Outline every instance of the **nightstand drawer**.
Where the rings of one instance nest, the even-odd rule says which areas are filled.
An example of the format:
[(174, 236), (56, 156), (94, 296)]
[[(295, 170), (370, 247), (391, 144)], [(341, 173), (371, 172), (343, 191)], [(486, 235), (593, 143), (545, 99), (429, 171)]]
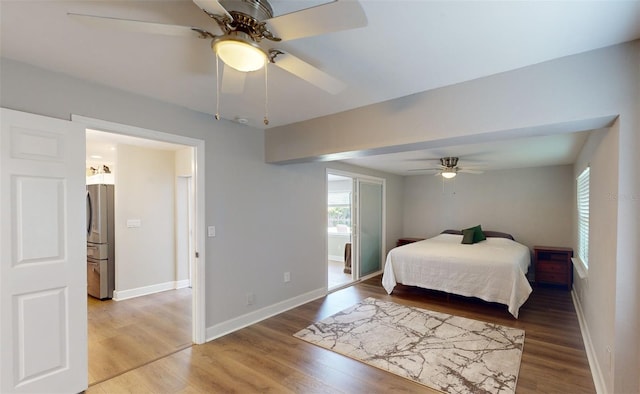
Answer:
[(566, 274), (569, 267), (564, 263), (553, 262), (553, 261), (538, 260), (536, 270), (541, 273), (559, 273)]
[(566, 284), (567, 280), (567, 273), (540, 272), (536, 272), (536, 282), (555, 284)]
[(537, 257), (539, 261), (554, 261), (560, 263), (564, 263), (566, 260), (567, 254), (565, 253), (554, 252), (548, 251), (538, 251), (538, 253)]

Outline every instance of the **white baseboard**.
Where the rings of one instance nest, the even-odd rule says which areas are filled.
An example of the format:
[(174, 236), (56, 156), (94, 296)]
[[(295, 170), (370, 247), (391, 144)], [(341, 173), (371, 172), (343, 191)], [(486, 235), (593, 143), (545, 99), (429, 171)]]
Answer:
[(133, 298), (152, 294), (164, 291), (178, 289), (190, 286), (189, 285), (189, 280), (182, 280), (180, 281), (173, 281), (156, 284), (132, 289), (122, 290), (114, 290), (113, 300), (120, 301)]
[(189, 279), (185, 279), (185, 280), (176, 281), (175, 284), (175, 289), (180, 289), (188, 287), (192, 286), (191, 285), (191, 283)]
[(344, 255), (328, 255), (328, 260), (342, 262), (344, 262)]
[(217, 324), (206, 329), (206, 340), (207, 342), (223, 336), (263, 320), (301, 305), (319, 298), (324, 297), (327, 293), (327, 288), (321, 288), (275, 304), (274, 304), (235, 318)]
[(589, 364), (596, 391), (599, 394), (607, 394), (606, 387), (600, 366), (598, 362), (583, 311), (578, 297), (574, 288), (571, 292), (572, 298), (578, 319), (580, 328), (584, 342)]

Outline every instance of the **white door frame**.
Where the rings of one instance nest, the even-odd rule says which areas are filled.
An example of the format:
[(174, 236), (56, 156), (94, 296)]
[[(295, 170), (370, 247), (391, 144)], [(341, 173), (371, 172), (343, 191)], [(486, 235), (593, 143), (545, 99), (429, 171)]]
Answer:
[[(176, 190), (176, 285), (178, 288), (187, 287), (191, 287), (191, 272), (193, 272), (193, 258), (196, 254), (195, 253), (193, 238), (193, 195), (191, 188), (192, 176), (181, 175), (177, 175), (175, 180)], [(186, 279), (179, 279), (180, 274), (184, 278), (183, 265), (186, 270)], [(186, 251), (186, 261), (184, 260)]]
[[(187, 244), (186, 246), (188, 259), (187, 262), (187, 275), (188, 287), (192, 287), (192, 274), (194, 270), (193, 264), (196, 250), (195, 249), (193, 239), (194, 235), (193, 220), (194, 222), (193, 212), (194, 202), (192, 186), (193, 180), (192, 176), (177, 175), (176, 178), (176, 195), (179, 196), (184, 192), (183, 196), (185, 201), (177, 200), (178, 212), (180, 212), (180, 206), (186, 207), (186, 212), (181, 212), (183, 217), (177, 216), (176, 218), (177, 222), (183, 220), (187, 222), (186, 224)], [(177, 284), (184, 288), (184, 281), (177, 281)], [(178, 236), (184, 237), (184, 233)], [(178, 273), (179, 269), (175, 271)]]
[[(326, 168), (325, 181), (325, 195), (328, 195), (328, 183), (327, 178), (329, 174), (337, 175), (351, 178), (353, 180), (352, 209), (351, 215), (352, 219), (352, 274), (355, 282), (368, 279), (377, 275), (383, 272), (385, 260), (386, 240), (386, 179), (342, 170)], [(359, 203), (359, 187), (358, 180), (364, 180), (381, 184), (383, 193), (382, 198), (382, 223), (381, 244), (382, 248), (381, 255), (380, 270), (360, 278), (359, 241), (360, 243), (359, 224), (358, 219), (360, 210)], [(325, 249), (325, 261), (328, 256), (328, 234), (325, 230)]]
[(192, 309), (192, 341), (197, 344), (203, 344), (206, 340), (205, 277), (205, 232), (200, 230), (205, 213), (205, 179), (204, 175), (205, 161), (205, 141), (199, 139), (132, 126), (72, 114), (72, 121), (83, 125), (87, 128), (119, 134), (189, 146), (194, 147), (194, 186), (195, 202), (194, 229), (195, 247), (196, 253), (193, 274), (192, 286), (193, 290)]

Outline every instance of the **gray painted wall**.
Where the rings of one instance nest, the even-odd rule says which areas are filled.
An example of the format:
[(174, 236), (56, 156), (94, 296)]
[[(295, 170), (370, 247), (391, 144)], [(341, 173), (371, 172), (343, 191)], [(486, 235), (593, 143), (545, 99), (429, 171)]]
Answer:
[[(611, 165), (611, 157), (618, 156), (619, 129), (617, 122), (613, 127), (593, 133), (586, 142), (574, 166), (573, 173), (573, 189), (575, 194), (576, 184), (575, 180), (586, 167), (590, 166), (589, 266), (587, 277), (574, 276), (574, 286), (583, 314), (590, 323), (588, 329), (594, 350), (599, 360), (603, 360), (599, 367), (606, 383), (608, 392), (614, 392), (613, 381), (613, 359), (609, 353), (613, 351), (615, 344), (615, 313), (616, 305), (614, 297), (601, 297), (616, 286), (617, 211), (618, 205), (615, 198), (618, 188), (618, 168)], [(577, 251), (577, 227), (573, 235), (574, 250)], [(577, 223), (577, 209), (573, 209), (574, 219)], [(624, 321), (627, 316), (619, 316), (618, 321)]]
[(573, 173), (572, 166), (545, 167), (492, 171), (488, 171), (481, 175), (459, 174), (452, 180), (443, 181), (441, 177), (429, 175), (407, 177), (405, 181), (404, 210), (404, 236), (431, 237), (446, 229), (461, 229), (480, 224), (483, 229), (511, 233), (517, 241), (531, 248), (535, 245), (572, 246), (573, 202)]
[[(212, 116), (45, 70), (8, 59), (0, 59), (0, 106), (8, 108), (67, 120), (74, 114), (205, 140), (205, 216), (202, 225), (216, 225), (216, 238), (206, 238), (206, 325), (210, 328), (255, 312), (259, 316), (265, 308), (278, 308), (283, 302), (316, 291), (323, 291), (327, 284), (326, 247), (326, 162), (294, 165), (278, 165), (264, 164), (264, 132), (227, 121), (215, 121)], [(375, 176), (387, 179), (387, 249), (393, 247), (402, 230), (402, 177), (332, 162), (331, 168)], [(245, 306), (247, 292), (255, 293), (255, 304)], [(283, 283), (284, 271), (291, 272), (291, 283)]]
[(631, 44), (619, 45), (551, 61), (478, 79), (303, 122), (266, 130), (266, 159), (270, 162), (289, 162), (339, 156), (356, 157), (363, 151), (388, 152), (399, 148), (450, 145), (530, 135), (539, 135), (602, 128), (633, 101), (636, 85), (629, 80), (638, 73), (630, 55), (637, 51), (640, 41)]

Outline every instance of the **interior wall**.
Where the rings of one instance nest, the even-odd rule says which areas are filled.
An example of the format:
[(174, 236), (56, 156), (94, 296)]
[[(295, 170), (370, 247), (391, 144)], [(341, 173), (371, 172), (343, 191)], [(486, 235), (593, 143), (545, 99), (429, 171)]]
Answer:
[[(215, 177), (215, 196), (207, 195), (216, 218), (216, 237), (212, 239), (212, 250), (207, 249), (208, 256), (212, 251), (217, 255), (207, 266), (207, 300), (218, 299), (214, 312), (207, 303), (208, 316), (214, 313), (221, 323), (214, 326), (213, 332), (224, 326), (224, 321), (236, 317), (240, 318), (283, 301), (312, 294), (325, 294), (327, 283), (327, 262), (326, 173), (327, 163), (309, 163), (290, 165), (270, 165), (264, 163), (264, 133), (226, 133), (216, 141), (222, 147), (214, 159), (224, 164), (207, 167), (207, 174)], [(402, 187), (402, 177), (332, 162), (330, 168), (386, 178), (390, 189)], [(401, 200), (396, 197), (398, 191), (388, 192), (387, 207), (392, 212), (401, 212)], [(388, 233), (397, 238), (402, 219), (398, 214), (387, 226)], [(282, 280), (284, 272), (290, 272), (291, 281), (286, 283)], [(246, 305), (247, 294), (254, 295), (254, 304)]]
[(190, 177), (177, 176), (175, 180), (175, 270), (176, 288), (186, 287), (189, 283), (190, 277), (191, 247), (190, 249), (191, 242), (190, 238), (192, 235), (189, 218), (190, 195), (189, 191), (191, 179)]
[[(174, 152), (120, 144), (117, 148), (117, 161), (119, 169), (115, 187), (116, 291), (121, 292), (175, 281), (175, 257), (174, 242), (175, 238), (174, 199)], [(128, 227), (128, 220), (140, 220), (140, 227)]]
[(517, 241), (531, 248), (535, 245), (562, 246), (570, 247), (572, 243), (572, 165), (557, 166), (488, 171), (482, 174), (470, 174), (462, 173), (450, 180), (428, 175), (406, 177), (404, 201), (404, 236), (419, 237), (432, 237), (447, 229), (461, 229), (481, 224), (483, 229), (511, 233)]
[(636, 85), (630, 81), (638, 72), (630, 55), (639, 49), (640, 41), (599, 49), (477, 79), (298, 123), (271, 128), (266, 131), (266, 158), (268, 162), (290, 162), (323, 159), (339, 156), (345, 158), (356, 157), (364, 152), (388, 152), (425, 147), (434, 147), (525, 136), (578, 131), (604, 127), (603, 121), (608, 124), (625, 108)]
[(194, 173), (193, 171), (194, 165), (194, 148), (188, 147), (175, 151), (175, 189), (176, 195), (175, 202), (176, 238), (175, 242), (176, 264), (175, 273), (178, 283), (178, 287), (186, 286), (186, 281), (190, 280), (190, 266), (194, 252), (192, 242), (194, 242), (195, 232), (190, 227), (190, 223), (194, 223), (193, 212), (195, 205), (195, 194), (189, 190), (193, 190)]
[[(290, 300), (302, 300), (311, 295), (326, 291), (326, 174), (327, 162), (280, 166), (264, 164), (264, 132), (224, 120), (216, 121), (213, 116), (49, 71), (23, 63), (3, 58), (0, 64), (0, 106), (8, 108), (67, 120), (74, 114), (200, 139), (205, 144), (205, 213), (199, 231), (205, 231), (208, 225), (216, 225), (216, 237), (206, 238), (206, 324), (208, 328), (223, 326), (237, 328), (245, 315), (253, 313), (257, 319), (278, 310)], [(387, 250), (394, 245), (402, 230), (402, 177), (338, 163), (331, 163), (331, 168), (385, 178), (387, 187)], [(255, 304), (246, 305), (246, 293), (255, 294)], [(286, 270), (291, 273), (291, 282), (283, 283), (283, 274)]]
[(193, 166), (194, 168), (194, 149), (191, 147), (184, 147), (186, 148), (179, 149), (175, 151), (175, 172), (176, 176), (190, 177), (194, 175)]
[(618, 392), (640, 392), (640, 329), (640, 237), (640, 165), (637, 160), (640, 149), (640, 49), (629, 53), (629, 59), (634, 66), (633, 78), (629, 81), (625, 91), (630, 97), (627, 110), (618, 120), (619, 136), (619, 147), (618, 190), (615, 196), (618, 203), (617, 260), (615, 295), (616, 309), (614, 359), (614, 389)]
[[(613, 392), (613, 359), (609, 352), (614, 350), (615, 327), (615, 298), (608, 295), (615, 293), (616, 281), (617, 221), (617, 202), (614, 197), (618, 187), (617, 166), (611, 164), (611, 158), (618, 157), (618, 127), (616, 123), (612, 128), (598, 131), (591, 134), (576, 161), (573, 171), (573, 193), (576, 193), (576, 178), (588, 165), (590, 169), (590, 193), (589, 242), (589, 261), (588, 276), (582, 279), (574, 271), (574, 288), (584, 314), (585, 320), (589, 322), (589, 334), (598, 363), (600, 373), (607, 392)], [(578, 241), (577, 228), (574, 232), (573, 249), (577, 251)], [(577, 211), (574, 201), (573, 221), (577, 223)]]

